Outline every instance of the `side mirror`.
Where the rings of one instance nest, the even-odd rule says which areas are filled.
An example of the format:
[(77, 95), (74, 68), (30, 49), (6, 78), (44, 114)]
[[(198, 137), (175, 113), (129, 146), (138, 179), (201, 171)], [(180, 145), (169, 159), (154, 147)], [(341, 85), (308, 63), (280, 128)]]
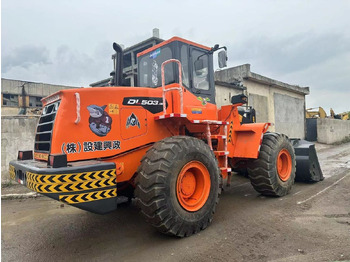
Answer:
[(218, 55), (218, 60), (219, 68), (222, 68), (227, 66), (227, 54), (226, 50), (223, 50), (219, 52)]
[(195, 72), (197, 76), (202, 74), (201, 70), (204, 68), (204, 64), (202, 59), (198, 59), (200, 60), (197, 60), (194, 62)]

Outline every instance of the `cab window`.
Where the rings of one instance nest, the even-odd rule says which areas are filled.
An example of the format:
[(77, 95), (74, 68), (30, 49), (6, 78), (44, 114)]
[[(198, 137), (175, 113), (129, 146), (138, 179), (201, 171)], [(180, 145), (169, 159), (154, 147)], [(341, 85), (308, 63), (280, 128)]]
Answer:
[(188, 45), (184, 45), (184, 43), (181, 47), (180, 52), (180, 59), (182, 67), (182, 78), (183, 86), (189, 88), (189, 64), (188, 57), (189, 59), (188, 50)]
[(193, 86), (195, 89), (204, 90), (209, 90), (209, 75), (208, 77), (209, 69), (209, 56), (205, 52), (194, 49), (192, 51), (192, 60)]
[[(145, 55), (140, 59), (139, 64), (139, 75), (140, 77), (139, 82), (139, 86), (146, 87), (158, 87), (162, 85), (161, 74), (161, 66), (163, 62), (169, 59), (173, 58), (172, 50), (168, 47), (163, 47), (155, 50), (150, 53)], [(165, 84), (175, 83), (174, 71), (174, 67), (173, 62), (169, 64), (165, 65), (164, 69), (165, 77)]]

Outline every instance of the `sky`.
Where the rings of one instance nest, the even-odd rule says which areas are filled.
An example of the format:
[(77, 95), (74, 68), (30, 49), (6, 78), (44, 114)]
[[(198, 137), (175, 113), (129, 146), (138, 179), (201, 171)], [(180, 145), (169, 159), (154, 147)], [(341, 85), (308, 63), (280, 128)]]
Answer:
[(65, 85), (82, 86), (107, 78), (113, 69), (111, 57), (113, 53), (112, 43), (116, 42), (127, 47), (151, 37), (153, 28), (159, 28), (161, 38), (166, 40), (174, 36), (179, 36), (209, 46), (217, 44), (228, 46), (229, 67), (250, 63), (251, 71), (286, 83), (310, 87), (310, 95), (306, 96), (306, 107), (323, 107), (328, 114), (331, 107), (337, 114), (350, 109), (350, 1), (296, 0), (276, 0), (216, 1), (156, 0), (152, 1), (70, 0), (51, 1), (47, 0), (2, 0), (1, 15), (1, 76), (5, 78)]

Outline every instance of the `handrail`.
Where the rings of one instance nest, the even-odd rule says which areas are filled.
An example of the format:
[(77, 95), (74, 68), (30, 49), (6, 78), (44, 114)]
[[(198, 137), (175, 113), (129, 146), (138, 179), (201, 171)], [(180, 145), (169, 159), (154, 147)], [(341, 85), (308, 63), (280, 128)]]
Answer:
[[(182, 77), (182, 73), (181, 75), (182, 69), (181, 63), (179, 60), (175, 59), (170, 59), (165, 61), (164, 61), (161, 66), (161, 71), (162, 85), (163, 95), (162, 93), (163, 99), (163, 113), (166, 114), (166, 104), (165, 93), (169, 91), (176, 90), (180, 91), (179, 92), (180, 98), (180, 113), (183, 114), (183, 94)], [(178, 64), (179, 74), (179, 87), (165, 88), (165, 81), (164, 66), (169, 63), (171, 63), (174, 62)]]
[(80, 121), (80, 95), (79, 93), (75, 93), (76, 101), (76, 111), (77, 117), (75, 121), (75, 124), (78, 124)]

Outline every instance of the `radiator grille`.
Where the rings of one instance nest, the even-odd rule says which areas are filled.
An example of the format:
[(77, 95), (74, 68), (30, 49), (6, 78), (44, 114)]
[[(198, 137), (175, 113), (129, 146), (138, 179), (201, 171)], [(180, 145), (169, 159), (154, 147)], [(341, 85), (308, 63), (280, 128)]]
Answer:
[(51, 145), (51, 141), (54, 123), (56, 115), (57, 112), (60, 104), (60, 101), (53, 103), (46, 106), (44, 108), (38, 124), (35, 139), (35, 151), (38, 152), (50, 153)]

